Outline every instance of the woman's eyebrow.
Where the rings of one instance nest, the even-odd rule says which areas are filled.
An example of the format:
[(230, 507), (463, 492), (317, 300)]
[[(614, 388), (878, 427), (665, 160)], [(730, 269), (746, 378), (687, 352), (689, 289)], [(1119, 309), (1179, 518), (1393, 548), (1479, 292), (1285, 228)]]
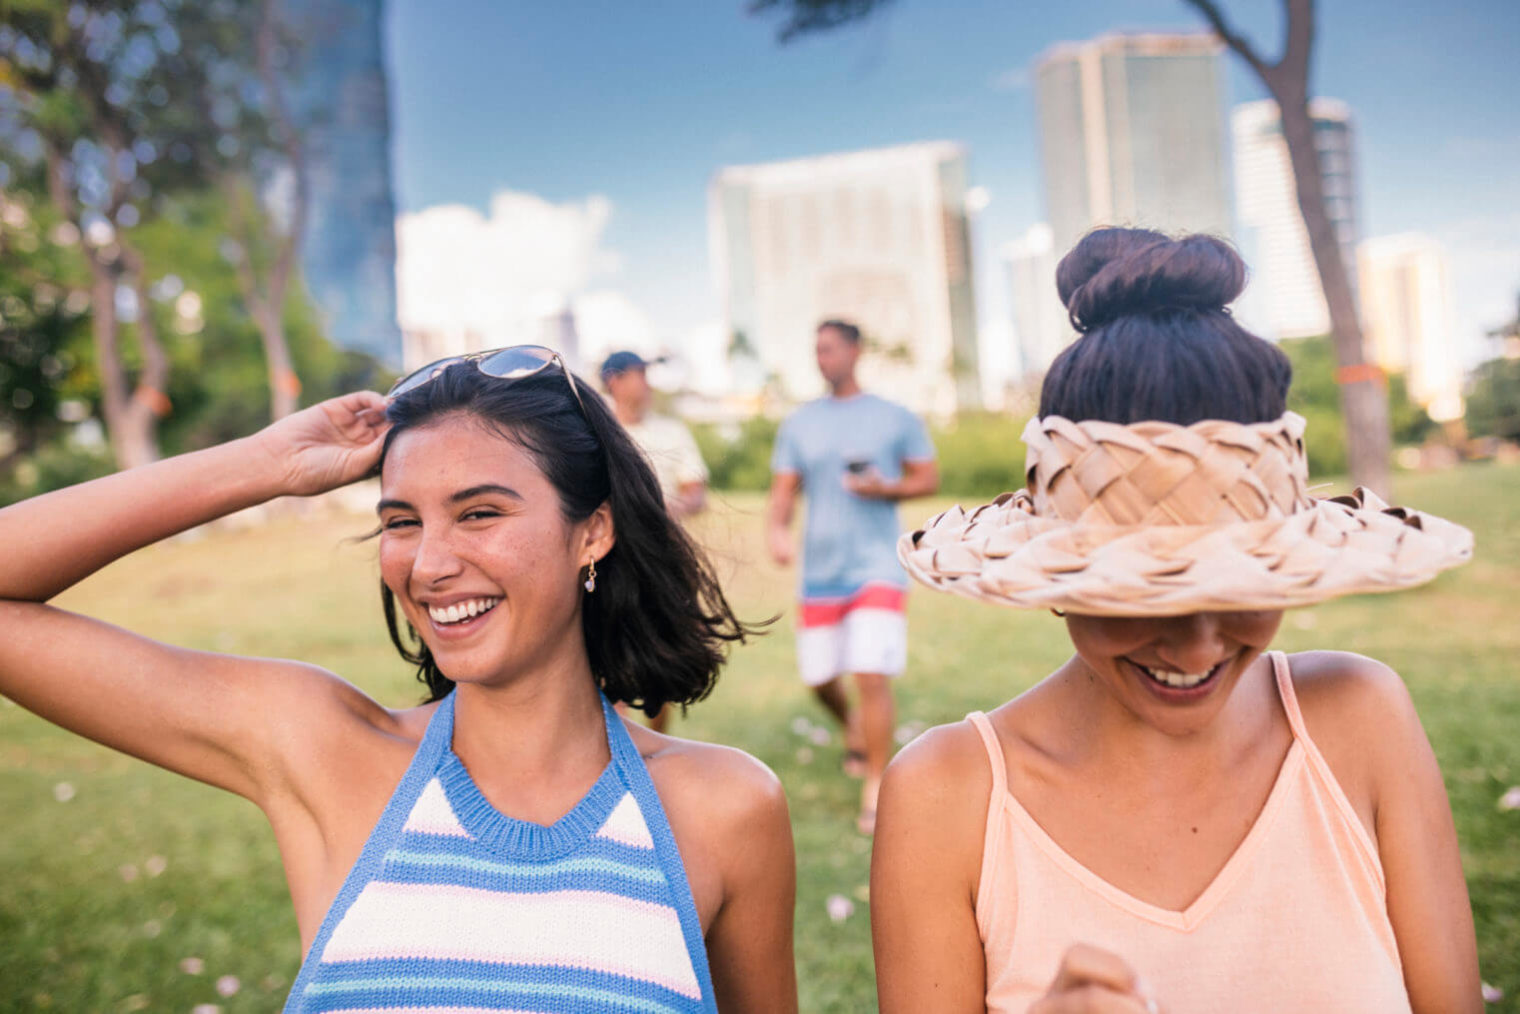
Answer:
[(404, 511), (416, 509), (411, 504), (405, 501), (397, 499), (383, 499), (376, 504), (376, 511), (378, 515), (389, 509), (402, 510)]
[(503, 495), (520, 502), (525, 500), (519, 493), (509, 487), (489, 483), (473, 486), (450, 495), (449, 502), (454, 503), (491, 493)]

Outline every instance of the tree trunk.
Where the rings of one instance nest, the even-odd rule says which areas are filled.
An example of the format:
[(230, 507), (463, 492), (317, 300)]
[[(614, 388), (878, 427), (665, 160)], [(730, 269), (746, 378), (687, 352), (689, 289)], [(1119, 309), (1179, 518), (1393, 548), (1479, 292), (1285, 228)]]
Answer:
[(156, 446), (156, 420), (169, 414), (171, 407), (167, 392), (170, 370), (168, 357), (160, 340), (152, 313), (150, 288), (147, 272), (141, 258), (135, 250), (122, 243), (123, 257), (132, 274), (134, 291), (138, 302), (137, 333), (143, 364), (132, 399), (134, 411), (146, 416), (145, 424), (153, 435)]
[[(264, 305), (253, 314), (257, 320), (263, 345), (270, 385), (270, 400), (271, 420), (278, 420), (299, 410), (300, 381), (294, 369), (278, 308)], [(250, 304), (255, 304), (256, 300), (250, 299)]]
[(99, 372), (104, 420), (117, 468), (126, 469), (153, 462), (158, 459), (153, 416), (139, 399), (129, 396), (120, 351), (120, 325), (115, 303), (119, 272), (113, 265), (103, 262), (97, 253), (90, 252), (88, 256), (92, 277), (92, 326), (97, 368)]
[(1304, 220), (1329, 313), (1337, 360), (1350, 470), (1354, 481), (1386, 499), (1390, 496), (1390, 463), (1391, 441), (1386, 385), (1381, 370), (1367, 361), (1366, 349), (1342, 248), (1324, 203), (1322, 170), (1306, 95), (1282, 95), (1274, 90), (1295, 179), (1299, 209)]
[(1336, 379), (1341, 391), (1350, 470), (1354, 481), (1387, 499), (1389, 492), (1390, 431), (1386, 389), (1381, 371), (1368, 361), (1342, 251), (1324, 203), (1321, 166), (1308, 107), (1310, 65), (1314, 38), (1314, 0), (1285, 0), (1285, 42), (1281, 58), (1274, 65), (1264, 61), (1248, 40), (1230, 27), (1214, 0), (1184, 0), (1204, 16), (1218, 37), (1256, 72), (1278, 104), (1283, 134), (1288, 148), (1300, 214), (1306, 226), (1331, 321), (1332, 335), (1339, 366)]

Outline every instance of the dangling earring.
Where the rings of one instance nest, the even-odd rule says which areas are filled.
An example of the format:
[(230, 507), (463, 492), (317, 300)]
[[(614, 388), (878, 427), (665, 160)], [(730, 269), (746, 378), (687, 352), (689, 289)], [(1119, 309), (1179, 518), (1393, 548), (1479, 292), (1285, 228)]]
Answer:
[(587, 577), (584, 583), (584, 587), (587, 593), (594, 593), (596, 586), (596, 570), (595, 561), (594, 559), (588, 564)]

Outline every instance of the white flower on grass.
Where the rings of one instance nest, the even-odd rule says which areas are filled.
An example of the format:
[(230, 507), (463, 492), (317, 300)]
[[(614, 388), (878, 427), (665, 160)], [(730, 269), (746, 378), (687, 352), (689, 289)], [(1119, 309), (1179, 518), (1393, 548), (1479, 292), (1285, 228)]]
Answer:
[(199, 1004), (192, 1008), (191, 1014), (221, 1014), (222, 1010), (222, 1006), (215, 1004)]
[(128, 863), (118, 867), (118, 872), (121, 878), (125, 882), (130, 883), (136, 880), (139, 875), (138, 867), (134, 864)]
[(797, 716), (792, 721), (790, 727), (793, 733), (801, 737), (807, 737), (812, 728), (812, 723), (806, 716)]
[(1504, 991), (1498, 987), (1493, 986), (1486, 982), (1481, 982), (1481, 989), (1482, 998), (1485, 1003), (1491, 1004), (1500, 1002), (1504, 997)]
[(917, 738), (927, 727), (923, 721), (916, 719), (905, 723), (897, 728), (894, 733), (894, 740), (900, 746), (905, 745)]
[(152, 855), (144, 862), (144, 868), (148, 875), (155, 878), (159, 876), (166, 870), (168, 863), (166, 858), (160, 855)]
[(797, 749), (795, 756), (797, 762), (804, 765), (809, 764), (814, 760), (814, 753), (811, 747), (803, 746)]
[(76, 793), (75, 787), (70, 782), (60, 782), (55, 785), (53, 789), (53, 794), (56, 801), (60, 803), (67, 803), (75, 797)]
[(223, 975), (216, 980), (215, 987), (219, 995), (223, 997), (231, 997), (238, 993), (241, 987), (240, 979), (233, 975)]
[(829, 729), (820, 726), (814, 727), (810, 730), (808, 737), (813, 744), (817, 746), (825, 746), (829, 744), (832, 738)]
[(826, 901), (826, 910), (831, 920), (837, 923), (845, 921), (854, 913), (855, 905), (853, 901), (841, 894), (832, 894)]
[(1500, 798), (1497, 805), (1500, 811), (1507, 811), (1520, 810), (1520, 786), (1513, 786), (1506, 791)]
[(152, 939), (158, 937), (162, 931), (162, 924), (157, 920), (150, 920), (143, 924), (142, 931), (145, 937)]
[(180, 960), (178, 966), (181, 972), (188, 975), (198, 975), (202, 973), (204, 969), (204, 961), (198, 957), (187, 957)]

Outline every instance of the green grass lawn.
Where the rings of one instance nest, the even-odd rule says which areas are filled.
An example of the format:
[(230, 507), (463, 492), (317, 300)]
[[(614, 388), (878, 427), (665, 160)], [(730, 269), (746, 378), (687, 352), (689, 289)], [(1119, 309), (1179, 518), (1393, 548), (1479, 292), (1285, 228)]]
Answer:
[[(298, 966), (298, 940), (272, 836), (252, 805), (78, 740), (0, 701), (0, 1011), (190, 1011), (211, 1003), (228, 1013), (278, 1010)], [(1475, 467), (1401, 480), (1401, 498), (1471, 526), (1478, 536), (1477, 562), (1414, 593), (1346, 600), (1289, 614), (1278, 642), (1287, 651), (1327, 646), (1364, 652), (1395, 666), (1408, 682), (1446, 774), (1476, 916), (1484, 979), (1507, 994), (1493, 1009), (1520, 1010), (1520, 813), (1500, 810), (1499, 798), (1520, 776), (1520, 468)], [(392, 706), (415, 701), (419, 689), (388, 645), (379, 614), (374, 544), (344, 541), (368, 528), (366, 518), (316, 516), (153, 547), (121, 562), (64, 597), (62, 604), (175, 643), (214, 650), (301, 658), (330, 667)], [(771, 635), (737, 652), (712, 698), (675, 723), (677, 734), (737, 744), (776, 769), (789, 793), (799, 856), (797, 947), (803, 1012), (875, 1010), (866, 894), (870, 842), (852, 831), (857, 784), (839, 774), (839, 736), (818, 744), (796, 729), (824, 725), (824, 717), (794, 677), (790, 616), (784, 616)], [(911, 668), (899, 685), (900, 723), (936, 724), (999, 703), (1038, 680), (1064, 658), (1069, 648), (1058, 621), (920, 591), (911, 598)], [(789, 609), (793, 577), (761, 559), (759, 498), (723, 497), (699, 526), (742, 613), (755, 618)], [(825, 909), (836, 893), (854, 902), (854, 914), (835, 923)], [(936, 505), (913, 504), (904, 509), (905, 525), (927, 516)]]

